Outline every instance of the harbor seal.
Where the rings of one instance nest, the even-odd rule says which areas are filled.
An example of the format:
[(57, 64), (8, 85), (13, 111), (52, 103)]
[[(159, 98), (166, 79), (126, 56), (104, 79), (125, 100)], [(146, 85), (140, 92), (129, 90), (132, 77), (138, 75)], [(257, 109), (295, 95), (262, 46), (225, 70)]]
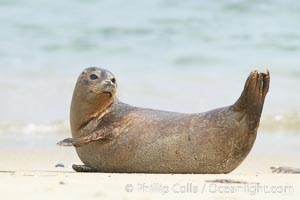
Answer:
[(74, 90), (71, 106), (70, 118), (72, 137), (57, 143), (63, 146), (75, 146), (80, 159), (85, 165), (73, 165), (74, 170), (80, 172), (105, 172), (128, 173), (228, 173), (237, 168), (245, 158), (253, 146), (256, 137), (265, 98), (269, 88), (270, 77), (269, 72), (259, 73), (256, 69), (249, 75), (240, 98), (232, 105), (202, 113), (190, 114), (171, 112), (135, 107), (121, 102), (116, 98), (117, 84), (115, 76), (109, 70), (92, 67), (84, 70), (79, 77)]

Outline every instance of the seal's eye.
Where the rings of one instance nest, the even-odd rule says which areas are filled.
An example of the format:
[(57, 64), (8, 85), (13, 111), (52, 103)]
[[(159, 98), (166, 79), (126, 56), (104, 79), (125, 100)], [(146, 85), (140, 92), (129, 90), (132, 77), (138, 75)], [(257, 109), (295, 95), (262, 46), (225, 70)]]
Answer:
[(91, 81), (92, 80), (98, 79), (98, 76), (94, 74), (91, 74), (90, 77)]
[(116, 81), (115, 78), (112, 78), (111, 81), (114, 85)]

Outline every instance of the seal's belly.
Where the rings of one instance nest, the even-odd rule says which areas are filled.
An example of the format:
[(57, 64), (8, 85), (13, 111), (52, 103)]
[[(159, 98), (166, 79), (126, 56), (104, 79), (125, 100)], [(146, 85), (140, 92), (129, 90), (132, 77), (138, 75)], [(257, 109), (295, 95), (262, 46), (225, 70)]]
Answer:
[(126, 133), (122, 133), (119, 137), (107, 142), (95, 142), (76, 149), (79, 156), (85, 165), (89, 166), (103, 172), (133, 172), (156, 173), (226, 173), (230, 172), (238, 166), (246, 156), (250, 150), (255, 139), (255, 133), (251, 139), (243, 127), (233, 126), (228, 126), (225, 128), (208, 120), (204, 120), (202, 116), (195, 117), (181, 118), (170, 120), (161, 120), (158, 122), (145, 121), (134, 124)]

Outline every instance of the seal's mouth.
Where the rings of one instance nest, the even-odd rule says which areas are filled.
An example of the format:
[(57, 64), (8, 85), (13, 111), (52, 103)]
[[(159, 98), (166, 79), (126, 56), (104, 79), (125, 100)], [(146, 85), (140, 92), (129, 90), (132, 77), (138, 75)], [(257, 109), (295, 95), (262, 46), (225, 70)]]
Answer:
[(106, 92), (103, 92), (103, 94), (106, 94), (110, 96), (111, 97), (112, 97), (112, 93), (108, 91), (104, 91)]
[(110, 95), (108, 96), (111, 97), (115, 94), (116, 86), (117, 85), (114, 85), (111, 81), (107, 82), (109, 81), (105, 81), (104, 84), (102, 81), (102, 85), (101, 83), (100, 87), (102, 91), (101, 93), (106, 95)]

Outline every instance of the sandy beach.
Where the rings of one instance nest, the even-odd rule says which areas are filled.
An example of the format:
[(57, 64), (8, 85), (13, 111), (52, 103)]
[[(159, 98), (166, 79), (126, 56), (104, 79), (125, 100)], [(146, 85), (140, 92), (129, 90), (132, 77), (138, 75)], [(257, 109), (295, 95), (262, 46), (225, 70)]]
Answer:
[[(270, 166), (286, 166), (300, 168), (300, 31), (299, 27), (300, 11), (300, 1), (293, 0), (253, 1), (183, 1), (161, 0), (147, 1), (133, 0), (129, 2), (120, 0), (84, 1), (72, 1), (2, 0), (0, 4), (1, 39), (0, 54), (0, 200), (15, 200), (68, 199), (72, 200), (101, 199), (109, 200), (126, 199), (237, 199), (300, 199), (300, 174), (272, 174)], [(84, 68), (94, 66), (104, 68), (116, 75), (118, 84), (117, 96), (121, 101), (134, 106), (186, 113), (198, 113), (229, 105), (235, 102), (241, 93), (248, 74), (256, 67), (262, 72), (269, 68), (271, 75), (270, 91), (266, 99), (256, 141), (249, 155), (236, 170), (229, 174), (210, 175), (192, 174), (120, 174), (98, 173), (75, 173), (71, 167), (72, 163), (81, 163), (74, 149), (55, 146), (57, 142), (70, 136), (70, 105), (74, 87), (78, 76)], [(58, 163), (65, 167), (55, 167)]]
[[(300, 166), (300, 156), (296, 154), (267, 153), (260, 153), (258, 144), (252, 153), (248, 156), (241, 166), (231, 173), (218, 175), (179, 174), (175, 175), (169, 174), (121, 174), (99, 173), (75, 173), (70, 167), (71, 163), (81, 163), (73, 148), (63, 148), (59, 147), (51, 149), (10, 149), (2, 150), (0, 154), (1, 159), (0, 168), (1, 169), (0, 178), (1, 197), (4, 199), (18, 199), (22, 198), (31, 199), (87, 199), (163, 199), (167, 198), (180, 199), (184, 198), (197, 199), (299, 199), (300, 193), (300, 188), (299, 175), (295, 174), (272, 174), (269, 167), (274, 165), (287, 166)], [(54, 167), (58, 163), (63, 163), (66, 167)], [(218, 183), (224, 181), (229, 181), (229, 183)]]

